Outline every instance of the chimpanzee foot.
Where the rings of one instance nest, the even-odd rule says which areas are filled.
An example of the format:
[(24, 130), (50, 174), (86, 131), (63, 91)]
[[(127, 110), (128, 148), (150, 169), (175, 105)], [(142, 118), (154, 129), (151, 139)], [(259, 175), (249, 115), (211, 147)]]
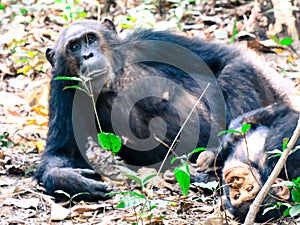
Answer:
[(201, 152), (201, 153), (198, 157), (198, 158), (196, 162), (197, 166), (197, 171), (203, 171), (207, 170), (211, 165), (212, 167), (213, 162), (215, 158), (215, 153), (211, 151), (203, 151), (205, 152)]

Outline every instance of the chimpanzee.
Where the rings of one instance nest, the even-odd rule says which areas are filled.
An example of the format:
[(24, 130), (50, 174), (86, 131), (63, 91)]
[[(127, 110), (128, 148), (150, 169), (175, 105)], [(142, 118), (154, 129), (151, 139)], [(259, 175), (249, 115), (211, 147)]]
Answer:
[[(102, 22), (87, 20), (79, 21), (62, 30), (54, 47), (47, 49), (46, 56), (53, 68), (51, 82), (49, 128), (46, 147), (42, 156), (42, 161), (36, 176), (42, 182), (48, 193), (53, 194), (55, 190), (63, 190), (71, 194), (88, 191), (90, 195), (82, 195), (83, 199), (92, 200), (103, 199), (109, 186), (92, 175), (92, 168), (87, 162), (85, 154), (81, 153), (88, 136), (95, 136), (97, 132), (94, 114), (90, 112), (91, 98), (86, 94), (71, 88), (64, 90), (66, 86), (78, 85), (78, 81), (56, 81), (55, 77), (62, 76), (84, 77), (91, 80), (93, 93), (97, 98), (96, 108), (102, 131), (115, 133), (122, 138), (123, 145), (119, 154), (126, 163), (135, 166), (149, 166), (160, 163), (166, 155), (168, 148), (183, 125), (185, 119), (189, 118), (173, 150), (179, 154), (189, 152), (198, 146), (202, 147), (210, 145), (211, 149), (218, 146), (217, 133), (226, 127), (231, 119), (250, 111), (275, 102), (284, 102), (291, 84), (276, 74), (270, 76), (254, 63), (238, 48), (172, 34), (166, 31), (158, 31), (138, 29), (121, 38), (110, 20), (106, 19)], [(193, 113), (188, 115), (205, 89), (207, 90)]]
[[(293, 110), (289, 105), (283, 104), (275, 104), (267, 107), (252, 111), (232, 121), (229, 129), (236, 129), (240, 127), (244, 124), (251, 124), (251, 127), (246, 134), (246, 141), (242, 134), (234, 133), (229, 133), (224, 136), (222, 149), (220, 153), (221, 158), (220, 162), (224, 162), (222, 170), (222, 175), (224, 190), (225, 208), (231, 212), (237, 219), (243, 222), (251, 204), (261, 188), (267, 180), (279, 158), (273, 151), (274, 149), (282, 150), (284, 140), (291, 137), (296, 127), (300, 112)], [(278, 198), (284, 200), (290, 200), (290, 190), (285, 186), (271, 188), (270, 194), (265, 199), (256, 218), (256, 222), (264, 222), (271, 219), (278, 218), (283, 211), (284, 207), (281, 210), (275, 209), (263, 214), (265, 208), (272, 206), (269, 204), (279, 202)], [(298, 149), (289, 156), (286, 163), (286, 170), (282, 170), (275, 183), (285, 180), (297, 178), (300, 174), (299, 168), (300, 152)], [(299, 148), (300, 143), (300, 137), (295, 146)], [(247, 142), (249, 157), (247, 152), (246, 143)], [(273, 199), (272, 195), (278, 197)]]

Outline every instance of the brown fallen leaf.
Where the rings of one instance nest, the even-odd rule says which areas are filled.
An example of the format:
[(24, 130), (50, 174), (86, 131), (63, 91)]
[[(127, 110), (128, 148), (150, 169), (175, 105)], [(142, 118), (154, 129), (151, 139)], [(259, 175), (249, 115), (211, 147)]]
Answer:
[(67, 209), (58, 204), (57, 204), (53, 202), (52, 201), (51, 208), (51, 213), (50, 220), (53, 221), (61, 221), (65, 219), (69, 216), (70, 212), (70, 209)]
[(44, 107), (46, 106), (40, 105), (39, 104), (34, 106), (33, 105), (32, 110), (33, 110), (37, 112), (39, 114), (43, 116), (48, 116), (48, 112), (49, 114), (48, 109), (49, 108)]
[(40, 153), (44, 150), (46, 143), (46, 141), (44, 140), (38, 140), (40, 141), (36, 141), (35, 144), (37, 148), (38, 152), (39, 153)]
[(39, 205), (39, 201), (41, 201), (37, 198), (21, 199), (10, 198), (6, 198), (8, 199), (5, 199), (3, 204), (6, 205), (13, 205), (19, 208), (29, 208), (33, 207), (35, 208)]
[(86, 212), (93, 211), (101, 209), (108, 207), (111, 207), (111, 204), (104, 203), (102, 204), (97, 204), (89, 205), (83, 202), (79, 203), (71, 208), (72, 211), (72, 215), (74, 213), (81, 213)]

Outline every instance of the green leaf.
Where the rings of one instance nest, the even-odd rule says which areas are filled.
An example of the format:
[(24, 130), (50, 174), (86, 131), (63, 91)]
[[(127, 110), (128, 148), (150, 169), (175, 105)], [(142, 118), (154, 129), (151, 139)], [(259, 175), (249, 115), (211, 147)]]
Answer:
[(282, 154), (282, 151), (281, 151), (277, 149), (270, 151), (265, 152), (270, 155), (268, 158), (268, 159), (279, 156), (279, 158)]
[(120, 136), (114, 135), (116, 134), (102, 132), (98, 134), (98, 141), (102, 148), (112, 152), (115, 155), (120, 150), (122, 145)]
[(262, 215), (266, 214), (268, 212), (277, 208), (277, 205), (273, 205), (275, 206), (266, 207), (263, 212)]
[(273, 35), (272, 34), (271, 38), (276, 44), (280, 44), (280, 42), (278, 38), (279, 37), (277, 37)]
[(143, 184), (146, 184), (148, 181), (157, 176), (157, 174), (155, 173), (153, 174), (151, 174), (144, 178), (143, 180)]
[(78, 196), (83, 195), (88, 195), (91, 193), (85, 192), (81, 192), (79, 193), (78, 193), (72, 196), (73, 199)]
[(5, 10), (5, 5), (4, 4), (0, 4), (0, 10)]
[(118, 167), (122, 172), (136, 176), (138, 176), (138, 174), (134, 171), (128, 168), (123, 166), (117, 165), (117, 169)]
[(137, 176), (135, 176), (131, 174), (124, 174), (124, 175), (134, 181), (138, 184), (139, 184), (140, 187), (143, 187), (143, 181)]
[(224, 131), (220, 131), (218, 134), (218, 136), (220, 136), (224, 134), (230, 133), (234, 133), (243, 134), (241, 131), (237, 130), (222, 130)]
[(110, 150), (111, 150), (111, 143), (109, 139), (109, 138), (106, 133), (102, 132), (98, 134), (98, 141), (100, 145), (103, 149)]
[(197, 153), (201, 151), (205, 151), (207, 149), (204, 147), (199, 147), (197, 148), (196, 148), (191, 152), (187, 155), (188, 160), (194, 153)]
[(119, 191), (121, 192), (110, 192), (105, 195), (114, 195), (118, 194), (123, 195), (129, 195), (135, 197), (146, 199), (147, 198), (143, 195), (139, 193), (131, 191), (125, 192)]
[(289, 215), (290, 215), (290, 208), (288, 208), (283, 212), (282, 216), (285, 217)]
[(291, 192), (292, 196), (292, 200), (295, 202), (296, 202), (300, 203), (300, 194), (299, 190), (294, 189), (293, 188)]
[(292, 38), (285, 38), (281, 40), (279, 44), (283, 46), (287, 46), (292, 44), (294, 41)]
[(53, 80), (60, 80), (73, 81), (77, 81), (81, 82), (83, 80), (81, 78), (75, 77), (60, 76), (57, 77)]
[(140, 213), (138, 213), (138, 216), (144, 218), (142, 217), (146, 218), (149, 217), (147, 218), (151, 218), (152, 214), (152, 212), (150, 211), (143, 211)]
[(291, 217), (294, 217), (298, 215), (299, 213), (300, 215), (300, 204), (298, 204), (296, 205), (291, 207), (289, 212)]
[(126, 208), (126, 204), (125, 201), (120, 201), (120, 203), (115, 207), (118, 208)]
[(231, 38), (230, 39), (230, 44), (233, 44), (234, 41), (238, 32), (237, 33), (237, 28), (236, 24), (237, 20), (235, 18), (234, 23), (233, 30), (233, 34)]
[(65, 195), (69, 200), (71, 197), (71, 195), (66, 192), (62, 190), (56, 190), (55, 193), (61, 194)]
[(118, 194), (123, 195), (119, 204), (117, 207), (118, 208), (131, 208), (137, 206), (142, 203), (145, 203), (147, 200), (145, 196), (136, 192), (111, 192), (107, 194)]
[(179, 21), (183, 16), (184, 14), (184, 10), (183, 6), (177, 6), (179, 7), (175, 8), (175, 12), (174, 10), (175, 15)]
[(64, 91), (68, 89), (76, 89), (81, 91), (87, 94), (88, 95), (90, 95), (87, 90), (86, 90), (82, 88), (77, 85), (74, 85), (70, 86), (65, 86), (63, 89)]
[(282, 151), (284, 151), (287, 147), (288, 141), (289, 143), (289, 138), (284, 138), (283, 141)]
[(293, 187), (295, 187), (295, 184), (291, 181), (283, 181), (272, 185), (272, 187), (275, 187), (286, 186), (290, 188)]
[(188, 167), (188, 163), (184, 163), (174, 169), (174, 174), (182, 190), (183, 195), (186, 196), (187, 196), (190, 185), (190, 172)]
[(205, 151), (207, 149), (204, 147), (197, 147), (199, 148), (195, 148), (192, 152), (192, 153), (196, 153), (201, 151)]
[(249, 129), (251, 128), (251, 124), (244, 124), (241, 129), (242, 133), (245, 134), (246, 134)]
[(295, 11), (299, 11), (300, 9), (300, 8), (295, 6), (292, 6), (291, 5), (290, 10)]
[(121, 200), (118, 206), (115, 207), (118, 208), (125, 208), (129, 209), (137, 206), (146, 201), (144, 198), (135, 197), (133, 196), (123, 196), (122, 195)]
[(27, 52), (27, 55), (31, 58), (33, 58), (38, 55), (38, 52), (36, 51), (29, 51), (31, 52)]
[(269, 9), (265, 12), (269, 13), (273, 13), (275, 10), (275, 8), (271, 8), (273, 9)]
[(180, 159), (177, 157), (173, 157), (175, 158), (172, 158), (170, 163), (173, 164), (176, 160)]
[(295, 179), (293, 179), (293, 183), (296, 183), (294, 184), (299, 185), (300, 183), (300, 176)]
[(144, 181), (140, 178), (136, 172), (132, 170), (127, 168), (127, 167), (120, 166), (116, 166), (125, 174), (123, 175), (131, 179), (140, 185), (140, 187), (143, 187), (144, 183)]
[(71, 89), (78, 89), (79, 88), (78, 85), (74, 85), (70, 86), (66, 86), (62, 89), (64, 90)]
[(23, 15), (26, 15), (28, 11), (25, 9), (20, 9), (20, 13)]

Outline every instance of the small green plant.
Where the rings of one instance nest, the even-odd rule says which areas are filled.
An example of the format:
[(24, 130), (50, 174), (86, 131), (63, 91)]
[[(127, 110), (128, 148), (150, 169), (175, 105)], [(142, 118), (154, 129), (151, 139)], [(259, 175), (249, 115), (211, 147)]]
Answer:
[(131, 170), (128, 168), (122, 166), (118, 166), (118, 168), (125, 174), (123, 175), (134, 181), (140, 186), (141, 190), (143, 190), (144, 189), (146, 184), (153, 178), (157, 176), (157, 174), (156, 173), (143, 175), (137, 175), (139, 174), (132, 170)]
[(172, 164), (177, 160), (179, 159), (181, 160), (181, 164), (176, 167), (175, 166), (174, 173), (175, 177), (181, 187), (183, 196), (187, 196), (190, 186), (190, 178), (189, 159), (192, 155), (193, 154), (202, 151), (206, 150), (206, 148), (197, 148), (190, 152), (189, 154), (178, 157), (174, 157), (171, 161), (171, 165)]
[[(121, 195), (120, 202), (116, 208), (132, 209), (134, 213), (136, 220), (135, 224), (143, 224), (143, 219), (148, 219), (151, 225), (151, 219), (155, 216), (152, 211), (155, 208), (159, 206), (164, 208), (168, 202), (161, 199), (152, 199), (153, 195), (152, 196), (152, 190), (149, 191), (151, 192), (147, 192), (147, 195), (143, 194), (143, 190), (146, 188), (146, 184), (153, 178), (157, 176), (157, 173), (143, 175), (139, 175), (135, 172), (127, 168), (122, 166), (117, 167), (123, 172), (125, 176), (134, 181), (140, 186), (142, 193), (132, 191), (126, 192), (121, 191), (119, 192), (111, 192), (105, 195), (117, 195), (115, 194)], [(162, 219), (164, 217), (159, 216), (159, 219)], [(154, 218), (157, 220), (157, 217)]]
[(71, 206), (72, 203), (74, 203), (74, 199), (79, 196), (82, 195), (90, 194), (88, 192), (84, 192), (78, 193), (74, 195), (71, 196), (71, 195), (62, 190), (56, 190), (58, 191), (54, 191), (56, 192), (54, 193), (61, 194), (67, 197), (68, 201), (67, 204), (69, 204)]
[(230, 45), (233, 44), (236, 38), (237, 34), (238, 33), (236, 24), (237, 20), (235, 18), (234, 23), (232, 34), (232, 37), (230, 39)]
[(288, 46), (290, 45), (295, 41), (291, 38), (284, 38), (280, 40), (279, 39), (277, 36), (272, 35), (271, 38), (276, 44), (283, 46)]
[(9, 134), (8, 132), (2, 132), (4, 133), (0, 134), (0, 150), (4, 147), (12, 147), (14, 145), (13, 142), (11, 142), (8, 140)]
[[(89, 96), (92, 99), (93, 107), (100, 132), (99, 134), (98, 132), (98, 141), (101, 147), (106, 150), (111, 151), (111, 152), (113, 156), (118, 153), (122, 146), (121, 139), (120, 137), (112, 133), (107, 133), (102, 131), (101, 125), (98, 116), (96, 108), (95, 101), (91, 86), (91, 82), (92, 78), (84, 77), (86, 76), (74, 77), (63, 76), (59, 76), (54, 79), (57, 81), (74, 81), (79, 82), (78, 84), (64, 87), (63, 91), (64, 90), (71, 89), (76, 89), (83, 92)], [(81, 84), (81, 86), (78, 85)]]
[(148, 198), (144, 195), (136, 192), (131, 191), (127, 192), (111, 192), (106, 195), (113, 195), (117, 194), (121, 195), (120, 203), (115, 208), (133, 209), (136, 220), (135, 224), (143, 224), (143, 220), (144, 218), (148, 220), (149, 220), (150, 224), (152, 224), (152, 219), (155, 217), (156, 221), (158, 219), (162, 219), (165, 217), (163, 216), (154, 216), (153, 211), (154, 208), (160, 207), (164, 208), (167, 206), (168, 202), (161, 199), (150, 199)]

